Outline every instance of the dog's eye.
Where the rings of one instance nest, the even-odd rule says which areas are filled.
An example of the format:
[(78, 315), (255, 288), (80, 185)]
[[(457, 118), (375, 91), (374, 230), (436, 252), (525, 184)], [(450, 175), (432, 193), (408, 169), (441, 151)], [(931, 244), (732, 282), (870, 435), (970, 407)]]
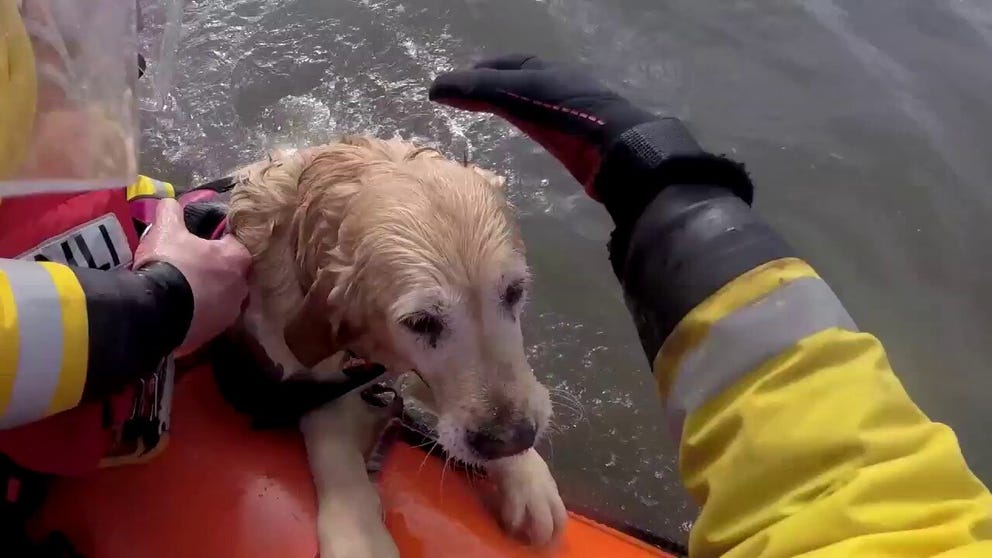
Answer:
[(522, 299), (524, 292), (524, 286), (522, 281), (515, 281), (507, 286), (507, 287), (501, 298), (503, 303), (509, 308), (514, 307)]
[(444, 323), (438, 316), (426, 313), (417, 313), (405, 317), (401, 322), (402, 325), (412, 332), (426, 339), (431, 347), (436, 347), (438, 339), (444, 330)]

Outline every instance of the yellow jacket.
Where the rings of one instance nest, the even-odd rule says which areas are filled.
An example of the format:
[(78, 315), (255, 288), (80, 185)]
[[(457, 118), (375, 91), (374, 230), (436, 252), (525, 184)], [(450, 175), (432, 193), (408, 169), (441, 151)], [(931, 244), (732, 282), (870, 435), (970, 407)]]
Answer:
[(879, 340), (858, 330), (827, 285), (801, 259), (785, 258), (765, 263), (731, 281), (689, 312), (664, 342), (654, 362), (655, 377), (671, 423), (680, 440), (680, 467), (684, 482), (702, 509), (690, 537), (690, 557), (835, 558), (859, 556), (904, 558), (918, 556), (992, 558), (992, 495), (967, 467), (951, 428), (930, 420), (913, 403), (893, 373)]
[(35, 62), (30, 41), (24, 26), (15, 0), (0, 0), (0, 179), (5, 178), (14, 172), (24, 156), (30, 141), (35, 115), (37, 84), (35, 76)]

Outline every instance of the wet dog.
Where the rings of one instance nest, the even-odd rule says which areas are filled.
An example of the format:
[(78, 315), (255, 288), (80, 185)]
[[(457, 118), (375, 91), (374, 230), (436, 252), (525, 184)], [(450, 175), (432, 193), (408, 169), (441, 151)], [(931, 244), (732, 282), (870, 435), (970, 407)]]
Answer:
[[(520, 320), (530, 282), (523, 244), (503, 192), (503, 180), (487, 170), (447, 160), (436, 151), (397, 140), (352, 137), (327, 145), (283, 153), (239, 171), (230, 202), (229, 229), (253, 254), (250, 301), (243, 318), (247, 329), (287, 378), (303, 374), (322, 380), (337, 380), (350, 353), (397, 372), (414, 371), (428, 387), (438, 416), (439, 442), (453, 458), (485, 468), (499, 489), (501, 522), (509, 531), (537, 544), (549, 543), (564, 527), (566, 513), (553, 478), (533, 446), (547, 428), (552, 413), (548, 390), (536, 380), (525, 356)], [(318, 536), (321, 555), (338, 558), (398, 556), (397, 550), (383, 523), (377, 491), (366, 475), (364, 457), (376, 438), (382, 418), (354, 393), (309, 412), (300, 422), (318, 495)]]

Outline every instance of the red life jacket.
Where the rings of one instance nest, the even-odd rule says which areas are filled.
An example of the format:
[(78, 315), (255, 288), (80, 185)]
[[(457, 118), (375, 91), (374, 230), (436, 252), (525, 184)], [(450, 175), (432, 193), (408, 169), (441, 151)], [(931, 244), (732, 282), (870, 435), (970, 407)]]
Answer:
[[(106, 269), (130, 267), (138, 241), (125, 193), (122, 189), (65, 194), (44, 194), (0, 200), (0, 257), (53, 261), (79, 266)], [(22, 467), (37, 472), (67, 476), (81, 475), (94, 471), (114, 443), (116, 433), (132, 413), (136, 388), (132, 386), (102, 402), (85, 404), (34, 423), (0, 432), (0, 452)]]

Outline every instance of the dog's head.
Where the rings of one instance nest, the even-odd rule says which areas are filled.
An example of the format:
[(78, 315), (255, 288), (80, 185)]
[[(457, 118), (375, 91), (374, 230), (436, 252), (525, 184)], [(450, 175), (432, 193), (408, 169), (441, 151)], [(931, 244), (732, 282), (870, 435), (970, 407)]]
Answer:
[[(530, 448), (550, 420), (551, 406), (547, 389), (538, 383), (526, 359), (520, 321), (530, 284), (523, 245), (503, 192), (503, 179), (477, 167), (447, 160), (434, 150), (416, 148), (407, 142), (350, 138), (341, 142), (288, 155), (254, 172), (263, 186), (265, 174), (296, 176), (296, 192), (265, 194), (290, 208), (268, 220), (258, 215), (260, 208), (244, 212), (244, 187), (232, 200), (231, 222), (238, 235), (256, 255), (256, 275), (278, 276), (272, 282), (292, 282), (298, 304), (285, 330), (287, 344), (307, 364), (345, 347), (394, 371), (415, 370), (430, 387), (439, 416), (440, 442), (452, 455), (470, 463), (511, 456)], [(273, 238), (253, 248), (254, 236)], [(254, 218), (263, 229), (255, 236), (251, 231)]]

